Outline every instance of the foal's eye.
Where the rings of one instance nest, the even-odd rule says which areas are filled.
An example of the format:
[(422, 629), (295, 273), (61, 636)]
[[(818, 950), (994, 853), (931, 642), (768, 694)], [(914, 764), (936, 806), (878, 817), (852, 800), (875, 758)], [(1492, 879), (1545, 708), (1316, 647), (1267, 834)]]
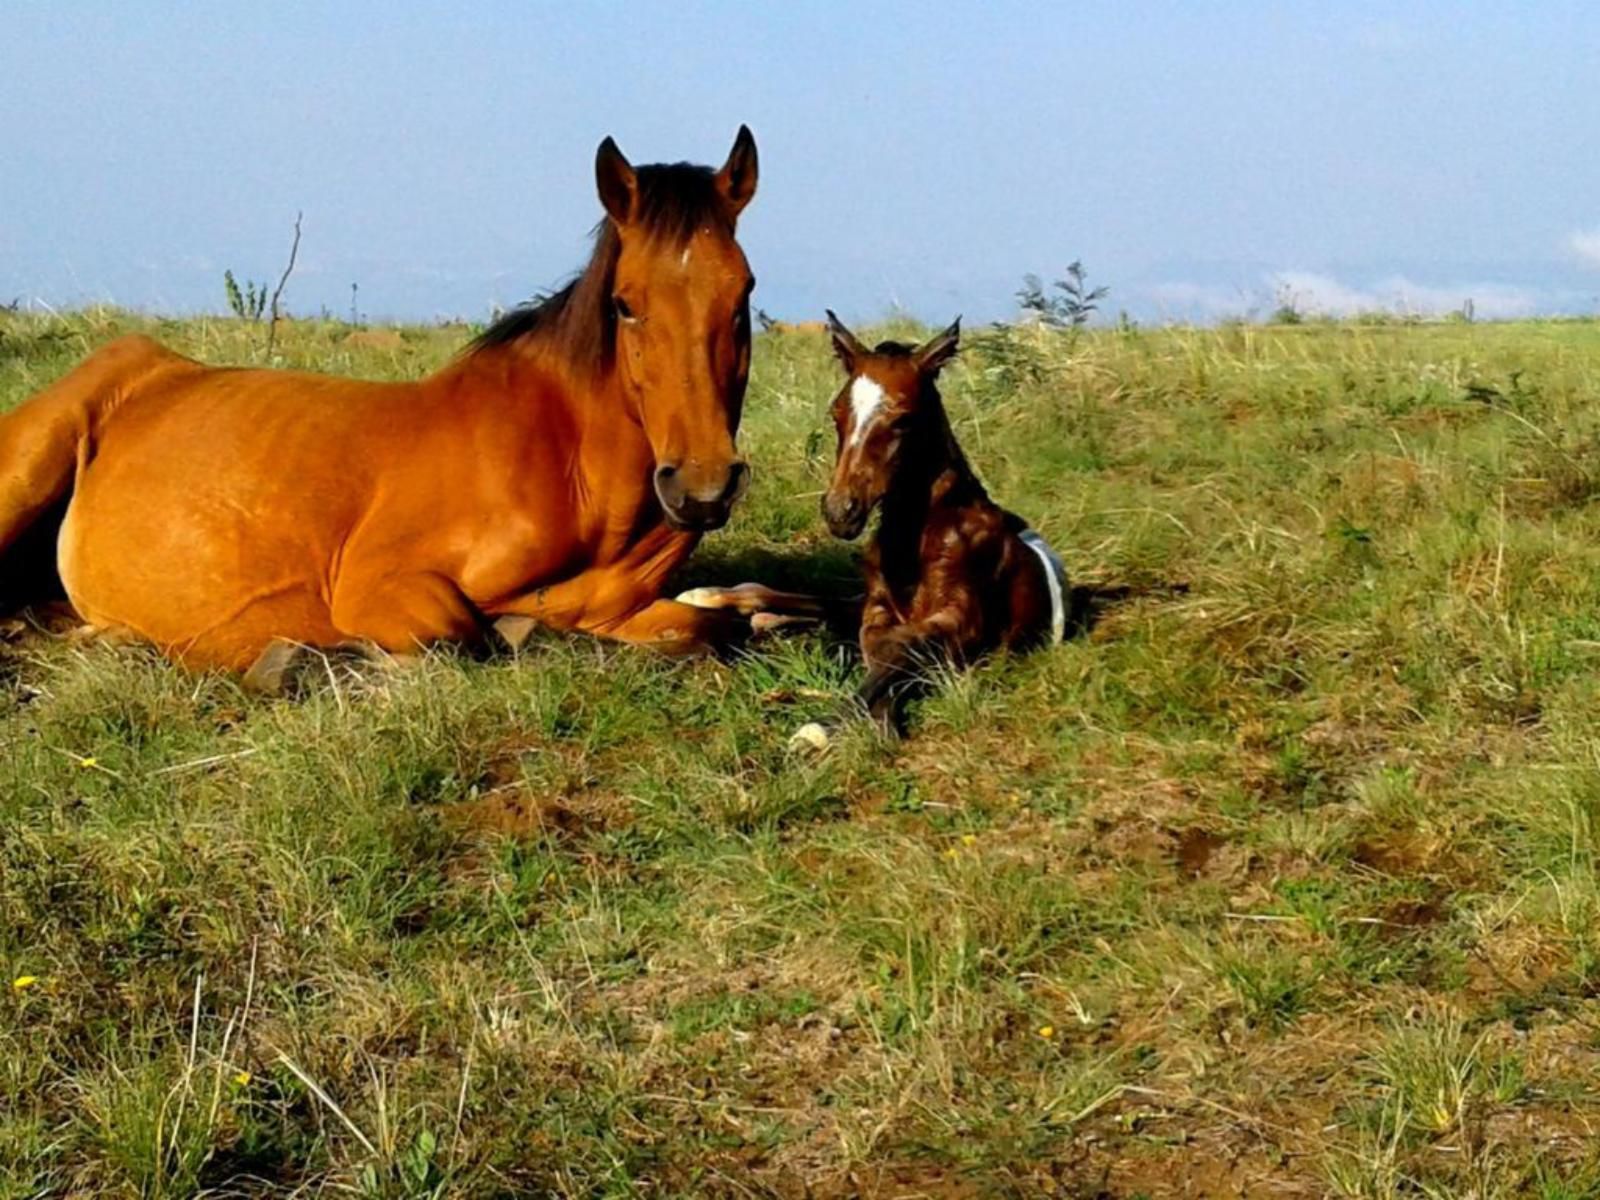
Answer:
[(634, 311), (625, 299), (620, 295), (613, 295), (612, 300), (612, 305), (619, 319), (626, 322), (637, 320)]

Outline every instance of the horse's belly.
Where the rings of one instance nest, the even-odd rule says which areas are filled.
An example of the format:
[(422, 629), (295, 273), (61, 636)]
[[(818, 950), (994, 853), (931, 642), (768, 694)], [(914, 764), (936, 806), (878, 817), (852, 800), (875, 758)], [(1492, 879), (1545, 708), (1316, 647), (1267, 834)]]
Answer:
[(100, 458), (83, 471), (63, 522), (58, 549), (59, 572), (70, 600), (89, 623), (98, 627), (128, 629), (191, 661), (233, 666), (246, 665), (272, 637), (326, 643), (331, 630), (324, 593), (328, 563), (317, 551), (317, 538), (293, 534), (268, 511), (255, 511), (237, 495), (197, 487), (179, 461)]

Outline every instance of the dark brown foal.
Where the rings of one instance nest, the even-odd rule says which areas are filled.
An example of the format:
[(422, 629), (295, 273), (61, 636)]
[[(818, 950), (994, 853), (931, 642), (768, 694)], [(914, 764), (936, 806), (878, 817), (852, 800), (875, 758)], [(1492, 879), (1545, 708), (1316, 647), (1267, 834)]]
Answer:
[(920, 347), (886, 341), (869, 350), (829, 311), (832, 344), (849, 378), (831, 405), (839, 439), (836, 466), (821, 508), (833, 534), (851, 540), (862, 532), (874, 507), (882, 506), (881, 519), (865, 558), (866, 597), (859, 639), (868, 674), (858, 696), (875, 718), (896, 730), (901, 728), (904, 700), (923, 677), (923, 669), (940, 661), (962, 666), (999, 647), (1019, 648), (1061, 641), (1066, 628), (1068, 588), (1062, 561), (1024, 520), (992, 502), (957, 444), (935, 383), (940, 368), (958, 352), (959, 320)]

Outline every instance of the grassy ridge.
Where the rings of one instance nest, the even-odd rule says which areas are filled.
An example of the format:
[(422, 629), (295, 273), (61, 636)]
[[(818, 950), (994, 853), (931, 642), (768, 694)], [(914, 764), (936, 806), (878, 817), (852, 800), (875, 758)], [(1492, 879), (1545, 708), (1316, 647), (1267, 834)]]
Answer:
[[(820, 764), (785, 752), (794, 726), (832, 711), (855, 667), (821, 637), (778, 642), (737, 665), (670, 662), (580, 639), (543, 638), (514, 661), (475, 665), (441, 653), (411, 672), (330, 670), (327, 684), (295, 703), (246, 699), (229, 679), (184, 675), (145, 653), (28, 634), (0, 651), (0, 1196), (276, 1194), (333, 1186), (367, 1196), (1326, 1195), (1586, 1196), (1600, 1189), (1592, 1126), (1600, 1112), (1600, 758), (1594, 718), (1600, 650), (1600, 325), (1291, 326), (977, 335), (944, 387), (961, 439), (993, 492), (1044, 530), (1095, 599), (1093, 625), (1067, 646), (953, 679), (920, 709), (915, 739), (892, 746), (859, 731)], [(827, 541), (815, 509), (833, 447), (823, 414), (837, 379), (820, 334), (761, 338), (744, 434), (756, 484), (732, 526), (706, 543), (692, 573), (824, 586), (851, 578), (850, 552)], [(19, 402), (114, 333), (141, 327), (210, 362), (253, 362), (260, 333), (230, 321), (146, 322), (113, 313), (0, 320), (0, 409)], [(466, 331), (426, 329), (352, 338), (344, 325), (295, 323), (278, 340), (285, 365), (409, 378), (444, 362)]]

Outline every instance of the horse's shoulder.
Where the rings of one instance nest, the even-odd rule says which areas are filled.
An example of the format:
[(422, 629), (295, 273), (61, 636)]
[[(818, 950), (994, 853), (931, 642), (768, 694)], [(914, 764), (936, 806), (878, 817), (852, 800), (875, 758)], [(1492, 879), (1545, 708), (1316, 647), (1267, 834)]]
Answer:
[(159, 369), (173, 367), (201, 369), (201, 364), (169, 348), (150, 336), (140, 333), (121, 335), (101, 347), (91, 356), (89, 362), (107, 372), (125, 379), (141, 377)]
[(96, 351), (95, 356), (103, 361), (129, 361), (171, 359), (181, 359), (181, 356), (150, 336), (142, 333), (127, 333), (119, 336), (106, 343)]

